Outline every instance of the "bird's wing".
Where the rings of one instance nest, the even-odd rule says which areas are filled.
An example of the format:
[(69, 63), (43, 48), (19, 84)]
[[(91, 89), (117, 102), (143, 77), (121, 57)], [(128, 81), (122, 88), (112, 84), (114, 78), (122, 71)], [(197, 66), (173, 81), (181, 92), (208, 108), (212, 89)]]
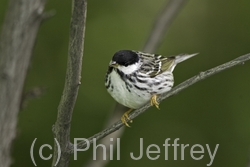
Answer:
[(166, 71), (171, 69), (171, 68), (174, 64), (175, 57), (165, 57), (160, 55), (154, 54), (145, 53), (141, 52), (138, 52), (140, 59), (142, 64), (141, 65), (140, 72), (146, 74), (147, 74), (151, 77), (155, 77), (155, 76), (160, 74)]

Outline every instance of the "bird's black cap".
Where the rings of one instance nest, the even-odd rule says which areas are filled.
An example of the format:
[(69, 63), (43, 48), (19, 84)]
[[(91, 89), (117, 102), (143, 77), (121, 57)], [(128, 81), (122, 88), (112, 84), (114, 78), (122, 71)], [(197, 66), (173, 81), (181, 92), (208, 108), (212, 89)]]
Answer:
[(138, 54), (133, 51), (129, 50), (121, 50), (117, 52), (116, 52), (113, 57), (112, 60), (113, 61), (120, 65), (126, 66), (131, 65), (139, 61), (139, 57)]

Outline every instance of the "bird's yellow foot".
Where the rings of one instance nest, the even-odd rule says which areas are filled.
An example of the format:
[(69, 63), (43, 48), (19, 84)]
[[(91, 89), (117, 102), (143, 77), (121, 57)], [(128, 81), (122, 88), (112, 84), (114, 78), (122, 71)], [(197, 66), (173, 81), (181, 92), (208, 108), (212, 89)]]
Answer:
[(129, 109), (129, 110), (125, 112), (121, 118), (121, 121), (128, 127), (130, 127), (128, 123), (127, 122), (128, 120), (131, 124), (132, 122), (132, 120), (130, 119), (128, 115), (133, 109)]
[(153, 95), (151, 98), (150, 102), (152, 107), (153, 106), (154, 106), (158, 109), (161, 109), (159, 107), (159, 103), (157, 101), (157, 95)]

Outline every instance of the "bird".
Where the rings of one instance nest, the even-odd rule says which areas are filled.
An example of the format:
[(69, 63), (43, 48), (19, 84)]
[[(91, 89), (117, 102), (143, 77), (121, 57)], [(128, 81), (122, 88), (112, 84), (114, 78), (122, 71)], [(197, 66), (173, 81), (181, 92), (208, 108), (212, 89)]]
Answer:
[(159, 109), (159, 104), (156, 98), (160, 95), (171, 90), (174, 84), (174, 80), (173, 71), (177, 64), (186, 60), (198, 54), (182, 54), (168, 57), (157, 54), (145, 53), (140, 51), (130, 50), (120, 50), (115, 53), (112, 58), (109, 64), (105, 79), (105, 86), (109, 94), (119, 103), (129, 108), (129, 110), (122, 115), (121, 120), (127, 127), (130, 127), (128, 123), (133, 121), (129, 118), (129, 114), (132, 110), (141, 108), (141, 107), (149, 102), (153, 106)]

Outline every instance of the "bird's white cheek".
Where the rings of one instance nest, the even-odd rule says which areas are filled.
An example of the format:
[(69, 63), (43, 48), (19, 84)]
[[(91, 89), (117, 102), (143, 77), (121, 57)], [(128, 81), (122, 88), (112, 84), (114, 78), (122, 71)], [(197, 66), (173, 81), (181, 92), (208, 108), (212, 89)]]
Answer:
[(138, 70), (139, 66), (139, 65), (137, 62), (136, 64), (130, 65), (126, 67), (124, 66), (120, 66), (117, 68), (125, 74), (130, 74)]

